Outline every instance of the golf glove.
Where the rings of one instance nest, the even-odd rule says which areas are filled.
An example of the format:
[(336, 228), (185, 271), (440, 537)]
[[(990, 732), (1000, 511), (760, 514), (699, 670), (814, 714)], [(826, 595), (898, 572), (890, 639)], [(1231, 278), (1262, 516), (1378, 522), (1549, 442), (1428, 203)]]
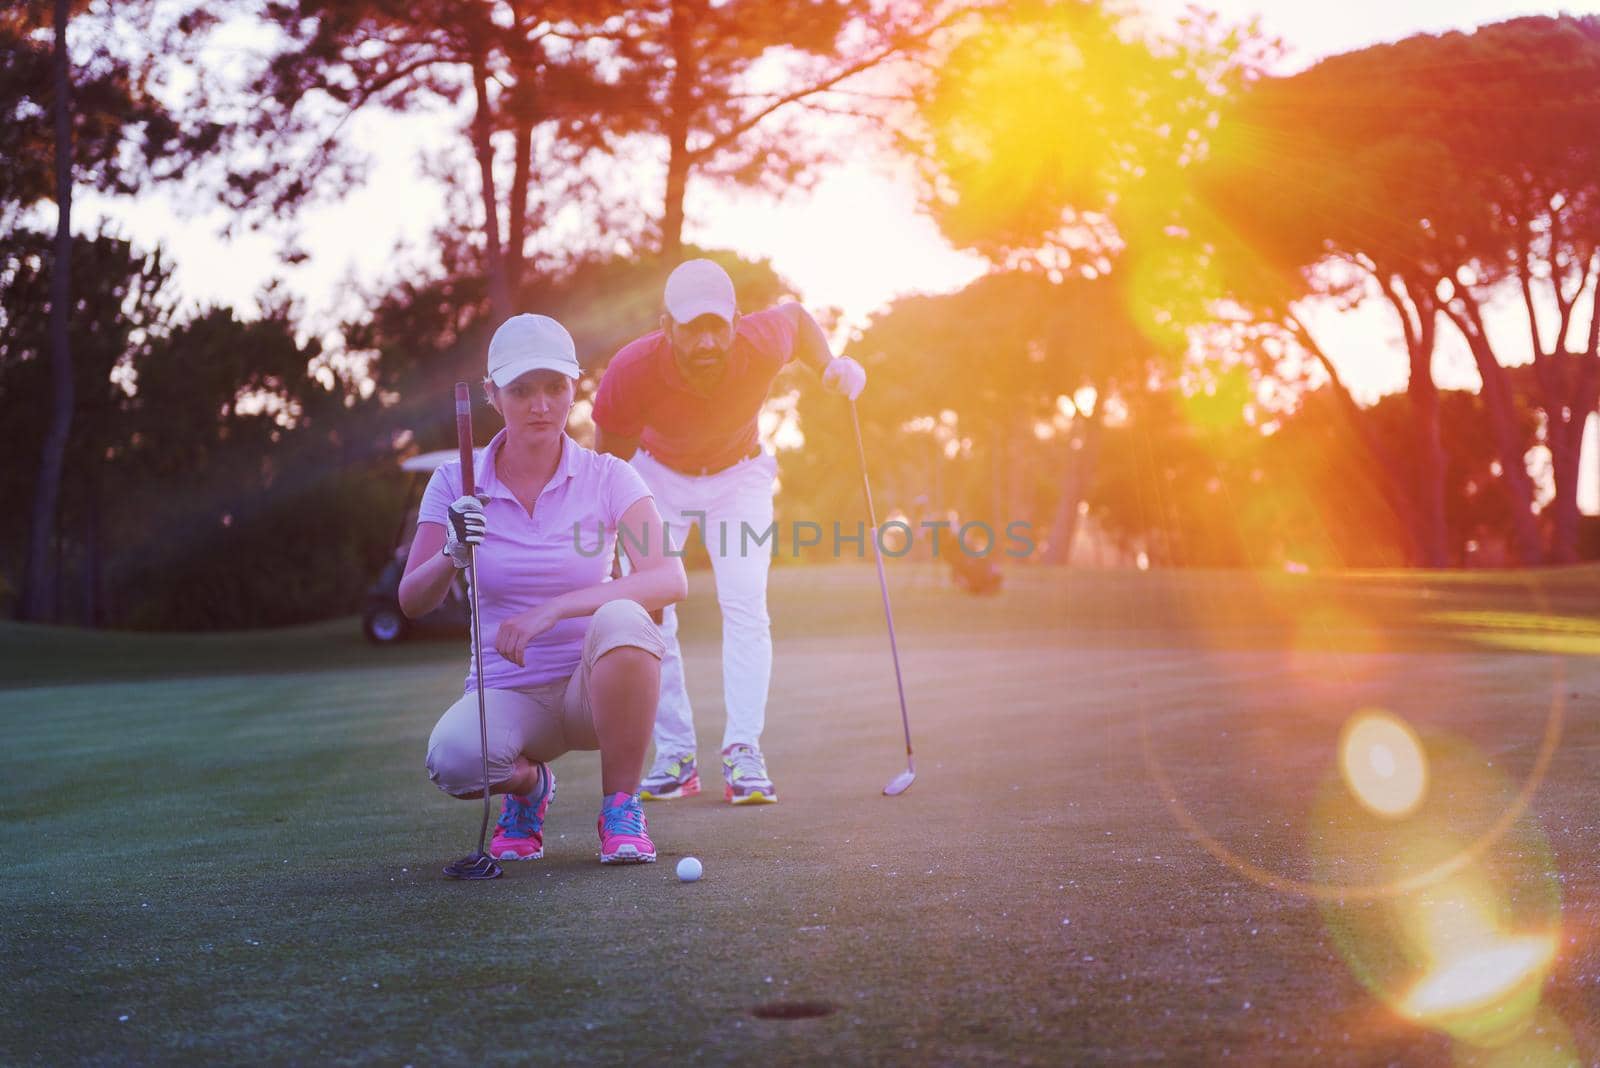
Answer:
[(853, 401), (861, 394), (866, 384), (866, 372), (858, 362), (848, 356), (839, 356), (832, 359), (823, 372), (822, 381), (824, 388), (841, 395)]
[(471, 547), (482, 544), (486, 527), (483, 504), (476, 496), (463, 495), (450, 505), (444, 552), (458, 570), (469, 566)]

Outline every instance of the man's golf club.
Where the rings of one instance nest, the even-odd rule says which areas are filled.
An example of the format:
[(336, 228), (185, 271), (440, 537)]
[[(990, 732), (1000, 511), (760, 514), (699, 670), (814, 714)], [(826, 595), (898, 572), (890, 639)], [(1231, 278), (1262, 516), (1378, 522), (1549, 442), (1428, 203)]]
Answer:
[(852, 398), (849, 403), (863, 482), (863, 486), (871, 527), (876, 566), (888, 628), (906, 744), (907, 768), (891, 780), (882, 790), (886, 796), (896, 796), (908, 789), (915, 779), (915, 770), (909, 722), (894, 626), (881, 550), (878, 540), (878, 529), (871, 494), (864, 449), (855, 403)]
[[(487, 746), (486, 713), (483, 689), (483, 667), (478, 592), (475, 570), (475, 549), (469, 545), (468, 583), (471, 614), (471, 632), (475, 669), (483, 776), (483, 814), (478, 845), (475, 852), (446, 866), (443, 871), (446, 876), (457, 879), (476, 880), (494, 879), (502, 875), (502, 867), (487, 854), (484, 847), (491, 809)], [(475, 493), (470, 388), (465, 382), (457, 382), (454, 395), (463, 495), (469, 496)]]

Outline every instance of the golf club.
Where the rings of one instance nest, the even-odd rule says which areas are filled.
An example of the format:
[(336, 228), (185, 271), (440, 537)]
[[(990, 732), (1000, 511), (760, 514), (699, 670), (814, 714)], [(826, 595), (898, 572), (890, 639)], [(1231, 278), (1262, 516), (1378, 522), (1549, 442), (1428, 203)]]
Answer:
[(868, 477), (865, 453), (854, 399), (849, 401), (864, 490), (871, 527), (876, 566), (888, 629), (906, 745), (907, 767), (884, 787), (883, 793), (888, 796), (896, 796), (906, 791), (915, 779), (914, 757), (894, 626), (881, 550), (878, 540), (878, 530)]
[[(478, 591), (475, 569), (475, 549), (469, 545), (468, 582), (471, 613), (471, 633), (475, 670), (483, 777), (483, 815), (476, 852), (446, 866), (443, 871), (447, 877), (469, 880), (487, 880), (501, 876), (503, 868), (485, 852), (487, 827), (490, 819), (490, 787), (487, 754), (486, 710), (482, 683), (483, 669)], [(465, 382), (459, 382), (453, 387), (463, 496), (475, 494), (470, 388)]]

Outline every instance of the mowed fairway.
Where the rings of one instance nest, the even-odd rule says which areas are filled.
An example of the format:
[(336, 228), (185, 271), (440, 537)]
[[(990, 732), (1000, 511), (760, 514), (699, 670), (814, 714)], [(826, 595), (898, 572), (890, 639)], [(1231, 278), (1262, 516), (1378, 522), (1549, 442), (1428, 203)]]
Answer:
[[(1424, 814), (1474, 842), (1537, 770), (1529, 808), (1483, 855), (1524, 872), (1499, 886), (1502, 916), (1519, 918), (1518, 896), (1555, 888), (1557, 949), (1534, 1024), (1500, 1052), (1590, 1063), (1600, 1055), (1600, 612), (1600, 571), (1418, 577), (1012, 571), (999, 598), (967, 598), (926, 568), (890, 567), (920, 776), (903, 798), (878, 793), (905, 764), (888, 646), (871, 565), (774, 570), (775, 671), (765, 745), (782, 804), (738, 811), (722, 803), (715, 762), (722, 721), (717, 631), (709, 575), (695, 575), (682, 631), (708, 792), (647, 808), (662, 863), (605, 869), (596, 861), (597, 758), (563, 757), (542, 861), (510, 866), (497, 883), (453, 884), (438, 869), (473, 846), (480, 808), (439, 795), (420, 766), (434, 718), (459, 691), (465, 650), (449, 642), (369, 649), (352, 620), (256, 635), (151, 637), (0, 628), (0, 713), (7, 759), (0, 785), (0, 944), (5, 962), (0, 1063), (797, 1063), (830, 1060), (875, 1063), (1488, 1063), (1486, 1053), (1400, 1019), (1357, 979), (1326, 902), (1243, 874), (1250, 864), (1279, 880), (1373, 880), (1383, 848), (1318, 865), (1337, 827), (1316, 813), (1338, 790), (1339, 730), (1357, 709), (1380, 706), (1413, 725), (1433, 764)], [(806, 1001), (825, 1016), (760, 1019), (753, 1007)], [(706, 864), (700, 883), (679, 884), (672, 867), (690, 853)], [(1505, 795), (1470, 786), (1489, 774)]]

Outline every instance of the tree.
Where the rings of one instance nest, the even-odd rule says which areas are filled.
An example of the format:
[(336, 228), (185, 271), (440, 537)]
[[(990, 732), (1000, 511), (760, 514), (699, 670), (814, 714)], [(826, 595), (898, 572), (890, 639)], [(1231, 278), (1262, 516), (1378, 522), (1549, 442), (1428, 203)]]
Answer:
[[(182, 60), (202, 34), (189, 38), (187, 46), (175, 35), (196, 30), (182, 14), (157, 24), (150, 4), (122, 3), (112, 14), (83, 0), (68, 3), (71, 53), (67, 57), (71, 158), (74, 184), (108, 194), (128, 194), (147, 181), (175, 178), (190, 155), (207, 150), (218, 131), (203, 113), (173, 113), (154, 93), (164, 61)], [(7, 164), (0, 172), (0, 228), (9, 231), (18, 225), (20, 212), (56, 197), (57, 108), (54, 0), (26, 0), (0, 10), (0, 154)]]
[[(267, 6), (267, 18), (282, 35), (282, 46), (248, 87), (254, 117), (238, 131), (224, 200), (251, 218), (282, 217), (317, 195), (338, 195), (359, 177), (362, 161), (342, 136), (356, 113), (374, 107), (405, 113), (431, 102), (452, 106), (470, 100), (472, 116), (464, 130), (476, 172), (478, 251), (495, 311), (503, 316), (543, 226), (562, 213), (584, 215), (597, 243), (581, 250), (546, 248), (553, 257), (625, 254), (653, 243), (668, 260), (679, 256), (687, 184), (696, 173), (723, 182), (786, 187), (829, 154), (825, 140), (780, 121), (802, 111), (860, 111), (862, 99), (844, 83), (917, 48), (942, 21), (919, 4), (812, 0), (653, 0), (648, 4), (578, 3), (573, 0), (476, 0), (403, 5), (392, 0), (278, 0)], [(665, 173), (660, 213), (641, 212), (636, 161), (663, 158)], [(608, 196), (626, 204), (622, 212), (605, 211)]]
[(1193, 393), (1168, 384), (1126, 393), (1127, 418), (1106, 431), (1105, 458), (1089, 494), (1089, 510), (1101, 528), (1130, 552), (1143, 552), (1150, 565), (1196, 567), (1264, 567), (1290, 559), (1324, 561), (1330, 555), (1304, 488), (1304, 472), (1262, 493), (1269, 445), (1259, 429), (1244, 420), (1250, 390), (1242, 375), (1234, 372)]
[(911, 134), (924, 168), (926, 205), (949, 239), (1003, 263), (1039, 262), (1049, 268), (1108, 267), (1119, 251), (1182, 222), (1183, 178), (1232, 88), (1253, 71), (1261, 43), (1248, 31), (1222, 30), (1213, 20), (1186, 15), (1170, 38), (1141, 38), (1128, 22), (1081, 0), (1031, 0), (1000, 9), (973, 23), (940, 55)]
[(421, 4), (381, 0), (274, 0), (265, 7), (266, 20), (281, 34), (282, 45), (245, 88), (253, 117), (230, 132), (231, 163), (223, 194), (225, 203), (252, 219), (285, 217), (316, 197), (340, 195), (359, 179), (364, 161), (344, 136), (347, 123), (366, 108), (405, 113), (432, 103), (453, 106), (470, 99), (471, 117), (463, 131), (476, 169), (479, 270), (486, 276), (491, 304), (502, 319), (511, 312), (511, 297), (527, 261), (530, 239), (550, 217), (573, 203), (583, 203), (595, 177), (583, 164), (588, 154), (607, 151), (636, 126), (631, 105), (638, 88), (617, 74), (607, 28), (626, 10), (621, 5), (557, 0), (434, 0)]
[[(904, 297), (871, 324), (854, 348), (873, 370), (873, 421), (892, 430), (912, 426), (929, 436), (937, 470), (940, 454), (955, 442), (957, 454), (979, 450), (987, 459), (991, 500), (984, 503), (995, 519), (1009, 522), (1040, 503), (1051, 511), (1044, 558), (1061, 564), (1068, 560), (1082, 500), (1094, 478), (1107, 403), (1127, 382), (1143, 380), (1153, 350), (1128, 314), (1125, 296), (1112, 279), (1067, 278), (1055, 285), (1038, 272), (1004, 272), (984, 276), (954, 295)], [(1051, 488), (1042, 500), (1009, 481), (1018, 470), (1039, 470)], [(925, 449), (915, 446), (909, 461), (920, 470)], [(936, 511), (949, 502), (930, 501)]]
[[(1600, 399), (1600, 16), (1521, 19), (1481, 28), (1465, 40), (1446, 39), (1456, 60), (1473, 62), (1477, 70), (1467, 90), (1481, 108), (1514, 92), (1523, 106), (1515, 124), (1476, 120), (1452, 131), (1447, 141), (1455, 167), (1474, 196), (1454, 207), (1465, 261), (1451, 276), (1442, 309), (1467, 340), (1484, 379), (1487, 398), (1515, 388), (1498, 370), (1507, 362), (1485, 326), (1483, 308), (1491, 293), (1514, 286), (1521, 298), (1537, 389), (1533, 394), (1544, 416), (1543, 440), (1551, 454), (1555, 485), (1549, 528), (1549, 555), (1557, 563), (1577, 561), (1579, 457), (1586, 420)], [(1587, 303), (1589, 325), (1582, 342), (1572, 337), (1579, 302)]]
[[(387, 439), (376, 440), (378, 400), (364, 396), (354, 377), (327, 365), (317, 344), (297, 341), (292, 309), (267, 294), (263, 318), (243, 323), (228, 309), (209, 309), (179, 320), (167, 262), (105, 235), (74, 238), (71, 329), (75, 401), (52, 553), (61, 616), (88, 624), (163, 627), (254, 626), (316, 618), (356, 609), (362, 589), (390, 552), (399, 477)], [(32, 476), (50, 415), (49, 294), (56, 262), (49, 235), (18, 230), (0, 253), (0, 305), (6, 316), (0, 335), (0, 424), (11, 430), (15, 454), (0, 470), (0, 496), (16, 504), (0, 517), (0, 589), (26, 565), (20, 552), (35, 485)], [(323, 517), (332, 535), (305, 538), (307, 515)]]
[[(1243, 418), (1253, 393), (1244, 377), (1224, 376), (1209, 390), (1152, 389), (1127, 394), (1128, 418), (1106, 432), (1106, 458), (1089, 498), (1091, 515), (1127, 549), (1145, 551), (1152, 563), (1185, 566), (1241, 566), (1273, 568), (1289, 564), (1326, 568), (1397, 566), (1410, 558), (1409, 534), (1378, 486), (1364, 476), (1365, 457), (1349, 448), (1344, 403), (1325, 386), (1302, 394), (1293, 409), (1253, 426)], [(1442, 483), (1446, 518), (1446, 564), (1459, 565), (1472, 559), (1497, 560), (1495, 547), (1509, 529), (1509, 509), (1505, 495), (1488, 491), (1498, 464), (1496, 444), (1481, 431), (1485, 399), (1465, 390), (1440, 393), (1442, 438), (1448, 461)], [(1357, 412), (1367, 431), (1387, 449), (1403, 450), (1412, 436), (1409, 398), (1395, 394)], [(1518, 414), (1518, 434), (1531, 447), (1537, 426), (1531, 410)]]
[[(1485, 306), (1500, 293), (1517, 290), (1522, 299), (1557, 483), (1551, 526), (1551, 556), (1565, 562), (1576, 556), (1576, 475), (1583, 423), (1600, 392), (1600, 358), (1593, 333), (1581, 350), (1570, 347), (1574, 310), (1595, 276), (1600, 196), (1597, 138), (1600, 128), (1600, 19), (1525, 18), (1441, 36), (1421, 35), (1326, 60), (1298, 75), (1257, 85), (1216, 139), (1218, 167), (1210, 197), (1222, 216), (1270, 259), (1311, 265), (1332, 256), (1395, 308), (1408, 344), (1418, 459), (1435, 538), (1442, 514), (1438, 396), (1428, 372), (1440, 315), (1464, 336), (1480, 373), (1489, 429), (1497, 444), (1518, 557), (1529, 563), (1543, 559), (1512, 381), (1485, 321)], [(1517, 100), (1517, 121), (1503, 121), (1506, 100)]]
[[(1192, 180), (1200, 202), (1190, 211), (1192, 231), (1203, 246), (1221, 302), (1248, 323), (1270, 327), (1282, 353), (1289, 347), (1309, 355), (1324, 374), (1344, 433), (1341, 446), (1368, 458), (1368, 473), (1403, 524), (1411, 546), (1409, 561), (1436, 568), (1448, 563), (1442, 486), (1445, 459), (1440, 442), (1439, 403), (1432, 367), (1439, 314), (1437, 304), (1421, 282), (1392, 263), (1370, 261), (1372, 272), (1330, 269), (1330, 251), (1361, 245), (1371, 226), (1339, 229), (1358, 194), (1370, 205), (1387, 195), (1380, 189), (1360, 186), (1373, 176), (1365, 145), (1349, 145), (1345, 161), (1327, 170), (1338, 177), (1298, 187), (1282, 180), (1277, 151), (1264, 147), (1263, 123), (1254, 110), (1274, 89), (1270, 80), (1251, 88), (1229, 112)], [(1413, 440), (1399, 452), (1380, 440), (1329, 355), (1298, 310), (1306, 299), (1330, 301), (1347, 310), (1378, 290), (1396, 311), (1409, 359), (1408, 395), (1412, 412)]]
[[(141, 256), (126, 242), (102, 236), (75, 238), (70, 263), (74, 312), (69, 322), (72, 369), (73, 421), (65, 446), (54, 530), (46, 563), (56, 582), (45, 618), (55, 619), (57, 604), (81, 606), (84, 620), (92, 623), (102, 618), (100, 577), (106, 524), (105, 489), (118, 486), (115, 457), (126, 448), (127, 428), (119, 418), (133, 361), (164, 332), (171, 306), (170, 269), (158, 256)], [(0, 424), (8, 428), (15, 453), (0, 471), (0, 495), (17, 506), (8, 510), (0, 544), (29, 547), (28, 553), (0, 558), (0, 567), (26, 589), (33, 545), (28, 538), (41, 455), (52, 418), (51, 302), (57, 258), (50, 235), (19, 229), (12, 233), (0, 258), (0, 305), (6, 317), (0, 335)], [(67, 576), (58, 574), (57, 562), (82, 574), (78, 597), (67, 597)]]
[[(795, 119), (842, 116), (880, 124), (897, 95), (868, 82), (885, 67), (919, 57), (937, 32), (980, 3), (935, 4), (850, 0), (819, 4), (811, 0), (654, 0), (631, 8), (623, 50), (646, 87), (645, 106), (649, 133), (665, 141), (666, 161), (658, 251), (666, 260), (680, 259), (685, 197), (691, 178), (698, 176), (723, 183), (787, 188), (836, 155), (826, 134)], [(784, 74), (775, 84), (771, 71), (781, 63)]]
[[(363, 397), (353, 379), (320, 377), (320, 346), (299, 341), (287, 306), (269, 306), (265, 317), (243, 323), (229, 309), (212, 308), (176, 326), (132, 363), (135, 390), (123, 405), (121, 423), (127, 441), (116, 457), (121, 500), (129, 505), (118, 518), (119, 556), (112, 563), (119, 622), (140, 627), (255, 627), (315, 619), (357, 609), (362, 590), (393, 549), (393, 523), (401, 480), (385, 441), (372, 441), (377, 400)], [(306, 536), (308, 517), (316, 517), (318, 536)]]
[(71, 426), (74, 403), (72, 360), (68, 332), (70, 301), (71, 208), (73, 183), (70, 84), (70, 59), (67, 42), (67, 25), (70, 17), (68, 0), (55, 0), (52, 82), (55, 152), (55, 193), (57, 216), (50, 300), (50, 344), (52, 375), (51, 417), (40, 458), (27, 565), (24, 572), (23, 619), (44, 620), (54, 619), (57, 573), (49, 554), (55, 542), (56, 516), (64, 458)]
[[(19, 612), (23, 619), (53, 619), (57, 595), (56, 550), (58, 509), (75, 406), (73, 357), (68, 323), (71, 311), (72, 195), (81, 170), (83, 180), (100, 191), (129, 192), (140, 180), (173, 176), (167, 165), (180, 143), (188, 156), (203, 153), (214, 140), (215, 128), (201, 120), (181, 124), (149, 90), (156, 63), (127, 46), (129, 19), (138, 38), (154, 33), (146, 4), (110, 12), (91, 11), (85, 1), (54, 0), (47, 13), (41, 0), (31, 0), (0, 15), (0, 41), (5, 59), (0, 62), (0, 142), (8, 164), (0, 181), (0, 220), (13, 230), (21, 213), (44, 199), (54, 199), (57, 216), (50, 289), (52, 393), (49, 406), (51, 414), (38, 463)], [(69, 24), (81, 54), (75, 57), (69, 45)]]
[[(1175, 289), (1162, 251), (1183, 219), (1182, 181), (1227, 90), (1250, 68), (1256, 43), (1248, 33), (1221, 31), (1212, 21), (1186, 19), (1174, 40), (1147, 41), (1095, 4), (1035, 0), (991, 13), (959, 33), (939, 60), (913, 133), (925, 170), (925, 204), (947, 237), (1006, 267), (1030, 267), (1054, 283), (1115, 277), (1118, 284), (1094, 290), (1119, 302), (1118, 319), (1142, 336), (1141, 360), (1159, 356), (1171, 365), (1185, 358), (1194, 279)], [(1069, 465), (1050, 542), (1063, 553), (1076, 520), (1077, 476)], [(1063, 287), (1042, 299), (1072, 301), (1073, 288)]]

